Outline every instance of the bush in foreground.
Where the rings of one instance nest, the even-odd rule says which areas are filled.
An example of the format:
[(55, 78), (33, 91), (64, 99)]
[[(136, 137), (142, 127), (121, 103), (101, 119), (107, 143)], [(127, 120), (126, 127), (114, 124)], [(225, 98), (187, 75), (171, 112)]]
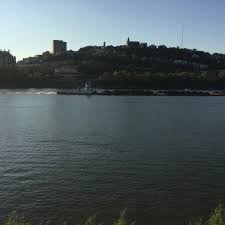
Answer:
[[(225, 225), (225, 209), (223, 205), (221, 204), (210, 214), (208, 218), (202, 218), (195, 221), (190, 222), (190, 224), (188, 225)], [(113, 225), (135, 225), (135, 222), (129, 222), (125, 215), (126, 214), (126, 210), (125, 210), (121, 212), (119, 218), (114, 221)], [(24, 220), (18, 218), (14, 212), (11, 217), (8, 220), (5, 225), (32, 225), (28, 222), (24, 222)], [(102, 225), (105, 223), (101, 223), (97, 222), (97, 220), (96, 215), (95, 215), (88, 218), (87, 219), (84, 223), (78, 225)], [(60, 225), (66, 225), (66, 223), (62, 224)], [(147, 220), (146, 223), (147, 224), (148, 224)], [(45, 224), (41, 224), (39, 225), (43, 225)]]
[(190, 223), (190, 225), (225, 225), (225, 209), (223, 205), (222, 204), (220, 205), (210, 214), (209, 218), (205, 219), (202, 219), (202, 218), (196, 221)]

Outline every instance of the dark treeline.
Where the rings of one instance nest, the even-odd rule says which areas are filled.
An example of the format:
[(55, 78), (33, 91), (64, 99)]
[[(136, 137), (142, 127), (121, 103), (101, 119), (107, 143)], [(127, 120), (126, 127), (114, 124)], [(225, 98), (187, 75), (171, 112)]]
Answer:
[[(126, 46), (120, 46), (116, 47), (110, 46), (105, 47), (89, 46), (82, 48), (77, 52), (69, 51), (61, 55), (56, 56), (52, 55), (43, 58), (39, 57), (36, 62), (32, 59), (31, 64), (39, 65), (39, 69), (35, 67), (31, 67), (27, 70), (22, 61), (14, 68), (8, 69), (7, 73), (5, 69), (0, 69), (0, 88), (6, 84), (28, 86), (37, 87), (35, 86), (61, 87), (66, 86), (71, 87), (78, 81), (76, 80), (64, 83), (51, 79), (54, 74), (54, 65), (67, 65), (76, 66), (82, 76), (81, 80), (92, 80), (94, 85), (98, 87), (113, 88), (134, 88), (179, 89), (189, 88), (198, 89), (225, 89), (225, 55), (221, 54), (208, 54), (210, 53), (195, 50), (175, 48), (168, 48), (165, 46), (152, 46), (146, 47), (140, 47), (134, 48)], [(40, 68), (48, 66), (48, 69), (43, 72)]]
[(68, 88), (72, 88), (76, 86), (76, 84), (74, 81), (66, 82), (57, 82), (56, 80), (52, 80), (49, 76), (43, 76), (42, 74), (38, 73), (34, 70), (31, 74), (26, 71), (15, 66), (15, 67), (6, 68), (4, 67), (0, 68), (0, 88), (61, 88), (63, 87)]

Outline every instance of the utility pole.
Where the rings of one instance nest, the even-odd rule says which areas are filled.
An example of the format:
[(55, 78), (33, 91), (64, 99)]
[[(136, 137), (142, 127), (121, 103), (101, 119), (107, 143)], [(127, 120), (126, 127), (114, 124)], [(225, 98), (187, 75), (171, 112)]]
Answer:
[(183, 48), (184, 40), (184, 24), (182, 24), (182, 28), (181, 39), (181, 48)]

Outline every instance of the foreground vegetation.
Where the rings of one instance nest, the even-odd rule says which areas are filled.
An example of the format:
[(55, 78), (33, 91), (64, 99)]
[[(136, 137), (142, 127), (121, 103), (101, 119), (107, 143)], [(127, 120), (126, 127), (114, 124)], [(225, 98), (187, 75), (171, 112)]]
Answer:
[[(190, 223), (189, 225), (225, 225), (225, 209), (223, 205), (219, 205), (207, 218), (201, 218), (191, 222)], [(125, 210), (121, 212), (119, 218), (114, 221), (113, 225), (135, 225), (135, 222), (132, 222), (127, 219), (125, 213), (126, 215), (126, 210)], [(28, 222), (25, 222), (17, 217), (15, 213), (12, 214), (12, 215), (5, 224), (6, 225), (32, 225)], [(99, 223), (96, 217), (96, 215), (90, 217), (83, 223), (79, 225), (102, 225), (105, 223)], [(65, 223), (61, 225), (66, 225), (66, 223)], [(148, 223), (146, 220), (146, 224)]]

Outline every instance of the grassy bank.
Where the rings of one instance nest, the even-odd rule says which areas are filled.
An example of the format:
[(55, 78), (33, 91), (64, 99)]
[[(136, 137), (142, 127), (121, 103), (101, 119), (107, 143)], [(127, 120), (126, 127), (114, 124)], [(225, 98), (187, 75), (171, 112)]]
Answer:
[[(223, 205), (219, 205), (209, 216), (205, 218), (201, 218), (191, 221), (189, 225), (225, 225), (225, 209)], [(125, 210), (121, 212), (119, 218), (114, 221), (113, 225), (135, 225), (136, 223), (129, 220), (126, 216), (126, 210)], [(23, 220), (18, 218), (14, 212), (12, 215), (5, 224), (6, 225), (32, 225), (32, 224)], [(102, 223), (98, 222), (96, 215), (89, 217), (86, 221), (78, 225), (104, 225), (104, 223)], [(147, 221), (146, 220), (146, 224), (151, 224), (151, 222)], [(60, 225), (67, 225), (67, 223), (63, 223), (65, 224), (57, 224)], [(39, 225), (43, 225), (45, 224), (41, 224)]]

